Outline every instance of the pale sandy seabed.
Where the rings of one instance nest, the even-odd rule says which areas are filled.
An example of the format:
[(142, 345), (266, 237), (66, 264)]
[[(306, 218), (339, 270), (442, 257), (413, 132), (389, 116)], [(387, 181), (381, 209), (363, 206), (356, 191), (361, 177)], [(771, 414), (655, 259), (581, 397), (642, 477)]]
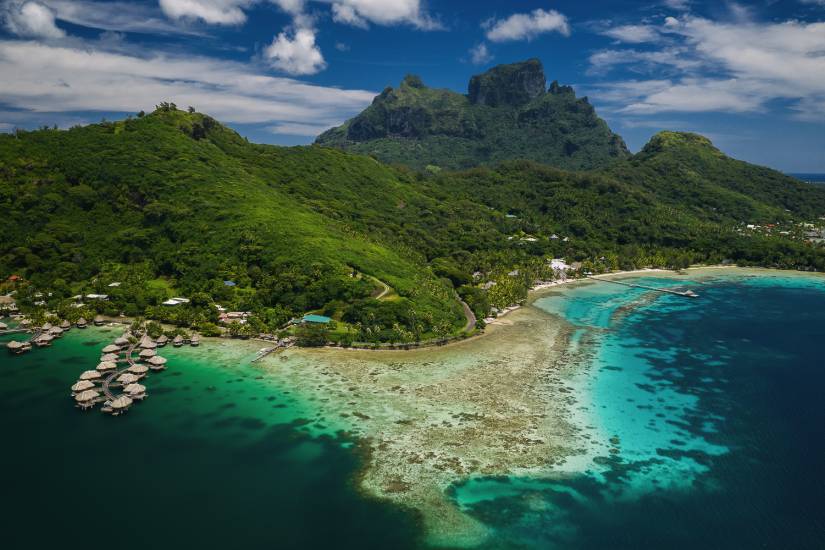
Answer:
[[(485, 526), (460, 510), (447, 491), (452, 484), (477, 476), (538, 476), (550, 478), (580, 473), (593, 466), (592, 458), (609, 453), (609, 441), (596, 441), (588, 427), (587, 395), (577, 395), (571, 383), (572, 376), (590, 367), (590, 351), (585, 344), (571, 344), (573, 329), (565, 320), (530, 306), (509, 313), (484, 335), (443, 348), (408, 351), (291, 350), (261, 362), (261, 369), (311, 402), (320, 417), (363, 440), (368, 459), (360, 478), (361, 488), (365, 493), (419, 510), (431, 544), (468, 547), (482, 542), (487, 534)], [(719, 268), (698, 268), (683, 274), (660, 271), (623, 274), (629, 276), (653, 276), (693, 280), (720, 275)], [(769, 270), (727, 268), (725, 275), (769, 275)], [(530, 300), (560, 291), (556, 286), (533, 293)], [(587, 281), (572, 284), (600, 284)]]

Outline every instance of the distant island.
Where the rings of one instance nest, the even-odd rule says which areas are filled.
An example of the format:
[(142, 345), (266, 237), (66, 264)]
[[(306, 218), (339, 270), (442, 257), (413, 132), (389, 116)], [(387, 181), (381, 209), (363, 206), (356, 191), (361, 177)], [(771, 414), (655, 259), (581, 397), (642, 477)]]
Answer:
[(522, 303), (533, 285), (567, 277), (649, 267), (678, 269), (697, 264), (730, 264), (816, 271), (825, 271), (825, 188), (727, 157), (706, 138), (690, 133), (661, 132), (634, 156), (573, 89), (553, 83), (547, 90), (540, 62), (531, 60), (474, 76), (468, 95), (426, 88), (417, 77), (407, 77), (399, 90), (387, 90), (360, 116), (318, 138), (326, 146), (284, 147), (253, 144), (207, 115), (162, 102), (153, 113), (63, 130), (46, 128), (0, 135), (0, 207), (4, 233), (0, 249), (0, 296), (35, 320), (51, 314), (62, 320), (101, 315), (151, 319), (211, 335), (297, 339), (299, 345), (384, 346), (408, 347), (470, 336), (508, 307)]

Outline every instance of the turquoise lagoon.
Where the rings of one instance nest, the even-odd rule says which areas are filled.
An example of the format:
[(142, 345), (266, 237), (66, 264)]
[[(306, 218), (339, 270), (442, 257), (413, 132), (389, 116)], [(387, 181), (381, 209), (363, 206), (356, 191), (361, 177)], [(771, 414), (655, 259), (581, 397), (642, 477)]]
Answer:
[(603, 283), (577, 285), (537, 300), (535, 306), (565, 319), (576, 328), (571, 342), (585, 355), (583, 367), (570, 380), (579, 398), (575, 413), (593, 445), (574, 461), (567, 475), (474, 479), (457, 485), (453, 491), (457, 504), (495, 529), (488, 548), (825, 548), (825, 485), (821, 473), (825, 468), (825, 277), (734, 270), (727, 272), (702, 271), (686, 277), (648, 276), (632, 280), (649, 286), (691, 288), (701, 295), (696, 300)]

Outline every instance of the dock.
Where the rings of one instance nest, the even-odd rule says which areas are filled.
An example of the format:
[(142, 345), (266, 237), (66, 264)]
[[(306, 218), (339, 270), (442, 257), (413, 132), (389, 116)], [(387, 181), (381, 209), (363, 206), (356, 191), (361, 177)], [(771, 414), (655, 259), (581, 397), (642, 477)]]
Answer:
[(637, 288), (656, 292), (665, 293), (688, 298), (697, 298), (700, 296), (691, 290), (682, 291), (648, 286), (634, 283), (630, 283), (614, 280), (601, 278), (593, 276), (589, 276), (588, 279), (603, 282), (615, 284), (633, 288)]
[(260, 361), (271, 354), (285, 350), (289, 347), (291, 347), (291, 344), (280, 344), (281, 343), (271, 348), (266, 348), (259, 351), (255, 358), (250, 363), (255, 363)]

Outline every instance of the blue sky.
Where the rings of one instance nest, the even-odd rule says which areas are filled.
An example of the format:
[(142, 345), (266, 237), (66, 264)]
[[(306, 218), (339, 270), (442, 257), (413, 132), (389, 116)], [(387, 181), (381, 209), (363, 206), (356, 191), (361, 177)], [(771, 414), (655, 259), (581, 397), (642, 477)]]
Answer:
[(825, 172), (825, 0), (761, 0), (746, 2), (686, 0), (523, 1), (371, 0), (142, 0), (109, 2), (96, 0), (0, 0), (0, 131), (56, 124), (65, 127), (152, 109), (159, 101), (172, 101), (214, 115), (254, 141), (287, 144), (310, 143), (319, 132), (359, 112), (386, 86), (397, 85), (406, 73), (419, 74), (428, 85), (465, 91), (470, 76), (494, 65), (536, 57), (543, 61), (548, 79), (575, 86), (579, 95), (587, 95), (600, 113), (635, 152), (661, 128), (704, 133), (731, 156), (791, 172)]

